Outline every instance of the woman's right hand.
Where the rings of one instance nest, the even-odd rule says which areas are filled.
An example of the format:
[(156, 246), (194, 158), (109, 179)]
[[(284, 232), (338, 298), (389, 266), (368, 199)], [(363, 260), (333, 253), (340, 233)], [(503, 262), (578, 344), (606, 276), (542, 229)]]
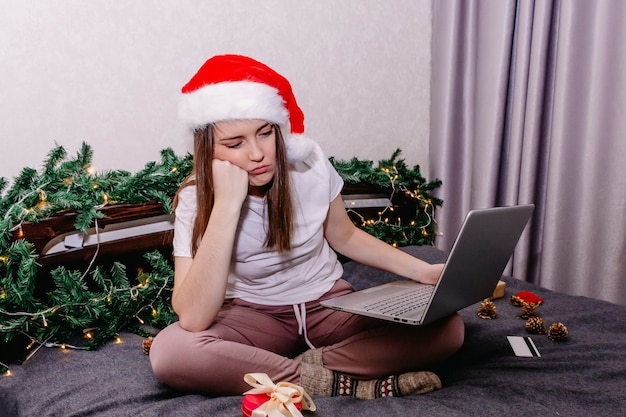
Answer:
[(241, 207), (248, 193), (249, 180), (249, 176), (248, 172), (233, 164), (227, 161), (217, 159), (213, 159), (212, 164), (213, 177), (212, 179), (214, 191), (214, 202), (231, 202)]
[(194, 257), (175, 257), (174, 287), (172, 297), (172, 305), (178, 316), (180, 324), (184, 329), (195, 332), (205, 330), (212, 324), (224, 301), (233, 248), (240, 212), (248, 192), (249, 177), (248, 172), (227, 161), (215, 159), (212, 161), (214, 196), (214, 202), (211, 215), (198, 249)]

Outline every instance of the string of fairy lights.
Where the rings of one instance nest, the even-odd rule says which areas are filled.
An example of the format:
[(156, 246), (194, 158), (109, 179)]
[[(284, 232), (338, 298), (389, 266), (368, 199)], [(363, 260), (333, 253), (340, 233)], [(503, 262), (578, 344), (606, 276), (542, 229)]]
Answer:
[[(403, 192), (407, 197), (417, 201), (415, 206), (420, 208), (426, 219), (418, 227), (415, 219), (410, 219), (408, 225), (403, 225), (401, 217), (397, 217), (397, 221), (390, 225), (399, 229), (404, 237), (403, 244), (432, 244), (430, 228), (435, 227), (436, 223), (434, 215), (435, 209), (435, 205), (432, 198), (426, 198), (417, 190), (412, 190), (403, 185), (396, 184), (400, 176), (397, 167), (394, 165), (389, 168), (384, 166), (379, 170), (386, 175), (389, 180), (388, 184), (391, 190), (386, 204), (378, 214), (378, 218), (367, 218), (356, 210), (348, 206), (346, 210), (359, 218), (364, 229), (370, 229), (374, 228), (378, 225), (390, 226), (389, 212), (394, 212), (394, 199), (398, 191)], [(414, 230), (419, 229), (421, 234), (424, 239), (429, 240), (428, 242), (416, 242), (411, 240), (406, 233), (406, 228)], [(399, 242), (394, 239), (388, 239), (382, 238), (394, 246), (400, 246)]]
[[(125, 265), (116, 262), (107, 270), (97, 262), (100, 246), (98, 219), (104, 217), (103, 208), (117, 203), (138, 204), (155, 201), (162, 204), (165, 212), (171, 212), (171, 197), (192, 169), (192, 159), (189, 154), (178, 158), (171, 149), (161, 150), (161, 162), (148, 162), (144, 168), (135, 174), (120, 170), (97, 173), (92, 167), (92, 149), (84, 142), (76, 157), (70, 158), (64, 148), (58, 146), (50, 151), (41, 171), (25, 167), (7, 190), (8, 182), (0, 177), (0, 342), (5, 342), (1, 353), (6, 355), (8, 343), (24, 340), (24, 355), (28, 361), (41, 347), (91, 350), (109, 341), (121, 343), (119, 332), (122, 328), (145, 324), (160, 327), (174, 320), (168, 296), (173, 274), (169, 260), (157, 252), (144, 254), (151, 271), (126, 271)], [(40, 282), (38, 256), (25, 231), (25, 223), (36, 224), (39, 220), (68, 212), (76, 213), (75, 230), (83, 232), (95, 226), (97, 240), (94, 254), (84, 271), (69, 271), (61, 265), (43, 278), (55, 289), (44, 294), (37, 293)], [(8, 364), (3, 361), (0, 365), (0, 372), (11, 375)], [(10, 349), (17, 349), (14, 343)]]
[[(441, 181), (437, 179), (428, 181), (422, 176), (418, 165), (411, 168), (407, 166), (404, 160), (400, 159), (401, 150), (397, 149), (389, 159), (379, 161), (375, 168), (372, 161), (353, 158), (348, 161), (340, 161), (330, 158), (331, 163), (347, 184), (366, 183), (374, 186), (388, 193), (387, 204), (374, 216), (365, 216), (348, 206), (347, 211), (355, 216), (358, 220), (357, 225), (365, 231), (394, 246), (421, 245), (432, 245), (437, 235), (435, 213), (437, 207), (441, 206), (443, 202), (431, 194), (433, 190), (441, 186)], [(399, 215), (394, 219), (390, 220), (395, 214), (397, 207), (409, 200), (409, 213), (405, 208), (403, 217)]]
[[(143, 255), (150, 270), (127, 271), (124, 263), (116, 262), (106, 268), (98, 263), (100, 247), (100, 228), (98, 220), (104, 217), (102, 208), (116, 204), (139, 204), (156, 201), (162, 204), (166, 213), (172, 213), (171, 198), (193, 167), (190, 154), (178, 158), (171, 149), (161, 150), (161, 162), (148, 162), (144, 169), (134, 174), (123, 171), (95, 172), (91, 166), (92, 152), (90, 146), (84, 143), (75, 158), (68, 158), (64, 149), (58, 146), (51, 151), (40, 172), (26, 167), (6, 192), (7, 181), (0, 177), (0, 341), (7, 343), (19, 337), (26, 338), (23, 364), (43, 347), (67, 350), (92, 350), (108, 342), (123, 343), (120, 334), (123, 328), (144, 336), (148, 334), (147, 328), (161, 328), (177, 320), (170, 303), (173, 278), (171, 259), (156, 250)], [(376, 168), (371, 161), (358, 160), (340, 161), (330, 158), (332, 164), (346, 183), (368, 183), (389, 192), (388, 204), (373, 218), (367, 218), (354, 209), (347, 209), (361, 219), (359, 227), (395, 246), (414, 244), (432, 244), (435, 236), (435, 208), (443, 203), (429, 193), (442, 183), (437, 180), (428, 182), (421, 176), (418, 165), (410, 169), (399, 158), (400, 150), (396, 150), (390, 159), (380, 161)], [(45, 294), (36, 293), (39, 271), (38, 256), (23, 226), (66, 212), (77, 213), (75, 227), (77, 231), (95, 230), (96, 237), (95, 252), (83, 270), (69, 270), (61, 264), (44, 279), (51, 281), (53, 289)], [(406, 222), (388, 220), (394, 213), (397, 197), (414, 200), (415, 214)], [(13, 374), (8, 363), (0, 362), (0, 371), (9, 377)]]
[[(92, 298), (87, 302), (69, 302), (50, 306), (41, 310), (32, 312), (26, 311), (7, 311), (0, 308), (0, 315), (10, 317), (27, 317), (33, 320), (40, 320), (43, 328), (48, 328), (50, 318), (62, 309), (70, 310), (104, 302), (111, 303), (115, 294), (126, 294), (128, 300), (134, 302), (139, 299), (141, 290), (150, 288), (152, 275), (139, 270), (137, 278), (138, 284), (117, 287), (109, 280), (103, 279), (102, 296)], [(48, 336), (45, 340), (41, 340), (36, 337), (20, 332), (31, 339), (25, 349), (29, 352), (23, 362), (28, 361), (42, 347), (50, 348), (57, 347), (63, 350), (71, 349), (76, 350), (89, 350), (101, 344), (96, 341), (96, 335), (100, 328), (96, 327), (82, 329), (83, 337), (88, 342), (97, 342), (92, 345), (76, 345), (66, 342), (50, 342), (54, 335)], [(173, 271), (168, 271), (169, 273), (163, 274), (161, 282), (153, 296), (138, 307), (132, 316), (141, 326), (147, 323), (141, 316), (145, 310), (149, 310), (151, 317), (155, 319), (160, 315), (160, 311), (155, 307), (155, 303), (159, 300), (162, 294), (168, 287), (173, 277)], [(98, 256), (101, 244), (99, 231), (100, 227), (96, 218), (95, 222), (96, 248), (88, 265), (78, 280), (82, 281), (86, 278)], [(122, 323), (116, 327), (112, 339), (115, 344), (123, 343), (119, 332), (129, 323)], [(0, 362), (6, 376), (12, 376), (12, 372), (8, 364)], [(0, 300), (4, 299), (9, 295), (3, 287), (0, 293)], [(10, 256), (4, 255), (0, 259), (6, 266), (9, 262)], [(18, 234), (19, 239), (29, 239), (20, 228)], [(7, 331), (5, 324), (0, 324), (0, 330)], [(153, 257), (161, 258), (159, 253), (153, 253)]]

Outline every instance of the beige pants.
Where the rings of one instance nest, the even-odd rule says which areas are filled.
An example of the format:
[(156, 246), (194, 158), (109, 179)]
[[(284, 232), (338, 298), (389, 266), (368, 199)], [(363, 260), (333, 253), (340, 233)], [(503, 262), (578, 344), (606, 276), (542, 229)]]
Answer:
[(155, 337), (150, 350), (150, 359), (153, 370), (158, 379), (176, 389), (220, 395), (239, 395), (250, 388), (242, 379), (245, 373), (266, 373), (275, 382), (285, 381), (299, 384), (300, 363), (290, 359), (308, 348), (303, 330), (299, 332), (300, 324), (305, 323), (307, 339), (317, 348), (324, 347), (323, 361), (326, 368), (360, 379), (370, 379), (420, 369), (445, 359), (459, 349), (463, 341), (464, 325), (458, 314), (429, 326), (409, 326), (360, 316), (321, 307), (319, 301), (353, 291), (351, 285), (340, 279), (328, 293), (318, 300), (305, 304), (306, 314), (297, 314), (293, 306), (265, 306), (238, 300), (226, 303), (212, 326), (203, 332), (188, 332), (175, 323), (164, 329)]

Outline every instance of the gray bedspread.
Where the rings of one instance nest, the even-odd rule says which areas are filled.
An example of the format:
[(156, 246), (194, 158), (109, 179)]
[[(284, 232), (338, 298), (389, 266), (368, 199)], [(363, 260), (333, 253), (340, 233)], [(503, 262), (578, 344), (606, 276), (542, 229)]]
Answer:
[[(348, 397), (315, 399), (318, 410), (312, 414), (319, 417), (346, 416), (607, 416), (626, 415), (626, 307), (592, 299), (555, 293), (506, 276), (506, 297), (495, 300), (498, 316), (493, 321), (477, 318), (477, 304), (460, 311), (466, 323), (466, 342), (458, 354), (435, 370), (444, 382), (444, 389), (425, 395), (364, 401)], [(13, 376), (0, 378), (0, 416), (240, 416), (241, 396), (211, 398), (206, 396), (174, 392), (156, 381), (152, 374), (148, 358), (142, 351), (142, 337), (124, 332), (121, 345), (112, 343), (94, 352), (42, 348), (27, 364), (12, 366)], [(545, 335), (531, 336), (542, 357), (516, 358), (507, 341), (507, 335), (527, 335), (523, 320), (516, 318), (520, 308), (511, 305), (510, 296), (522, 290), (529, 290), (546, 300), (539, 310), (547, 323), (562, 322), (568, 327), (570, 338), (565, 342), (553, 342)], [(345, 266), (345, 277), (358, 287), (364, 287), (396, 277), (350, 261)], [(445, 254), (431, 247), (407, 247), (407, 251), (430, 262), (444, 261)]]

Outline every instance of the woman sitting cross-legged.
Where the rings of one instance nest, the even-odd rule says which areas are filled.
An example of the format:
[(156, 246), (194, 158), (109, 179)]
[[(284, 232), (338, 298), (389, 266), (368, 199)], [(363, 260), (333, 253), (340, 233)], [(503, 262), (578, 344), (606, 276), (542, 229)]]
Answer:
[(442, 387), (438, 376), (424, 369), (451, 356), (463, 344), (464, 324), (457, 313), (430, 326), (408, 326), (325, 308), (319, 301), (354, 291), (342, 277), (343, 270), (337, 252), (359, 262), (428, 284), (436, 283), (443, 265), (431, 265), (395, 248), (357, 228), (348, 217), (340, 194), (343, 182), (317, 144), (304, 136), (303, 114), (286, 79), (267, 66), (245, 56), (223, 55), (210, 58), (182, 89), (180, 114), (194, 131), (194, 169), (176, 196), (174, 247), (175, 271), (172, 305), (180, 320), (161, 331), (154, 339), (150, 352), (150, 360), (156, 377), (173, 388), (217, 395), (238, 395), (250, 388), (244, 380), (245, 373), (265, 373), (274, 381), (287, 381), (301, 386), (312, 396), (352, 395), (364, 399), (425, 393)]

